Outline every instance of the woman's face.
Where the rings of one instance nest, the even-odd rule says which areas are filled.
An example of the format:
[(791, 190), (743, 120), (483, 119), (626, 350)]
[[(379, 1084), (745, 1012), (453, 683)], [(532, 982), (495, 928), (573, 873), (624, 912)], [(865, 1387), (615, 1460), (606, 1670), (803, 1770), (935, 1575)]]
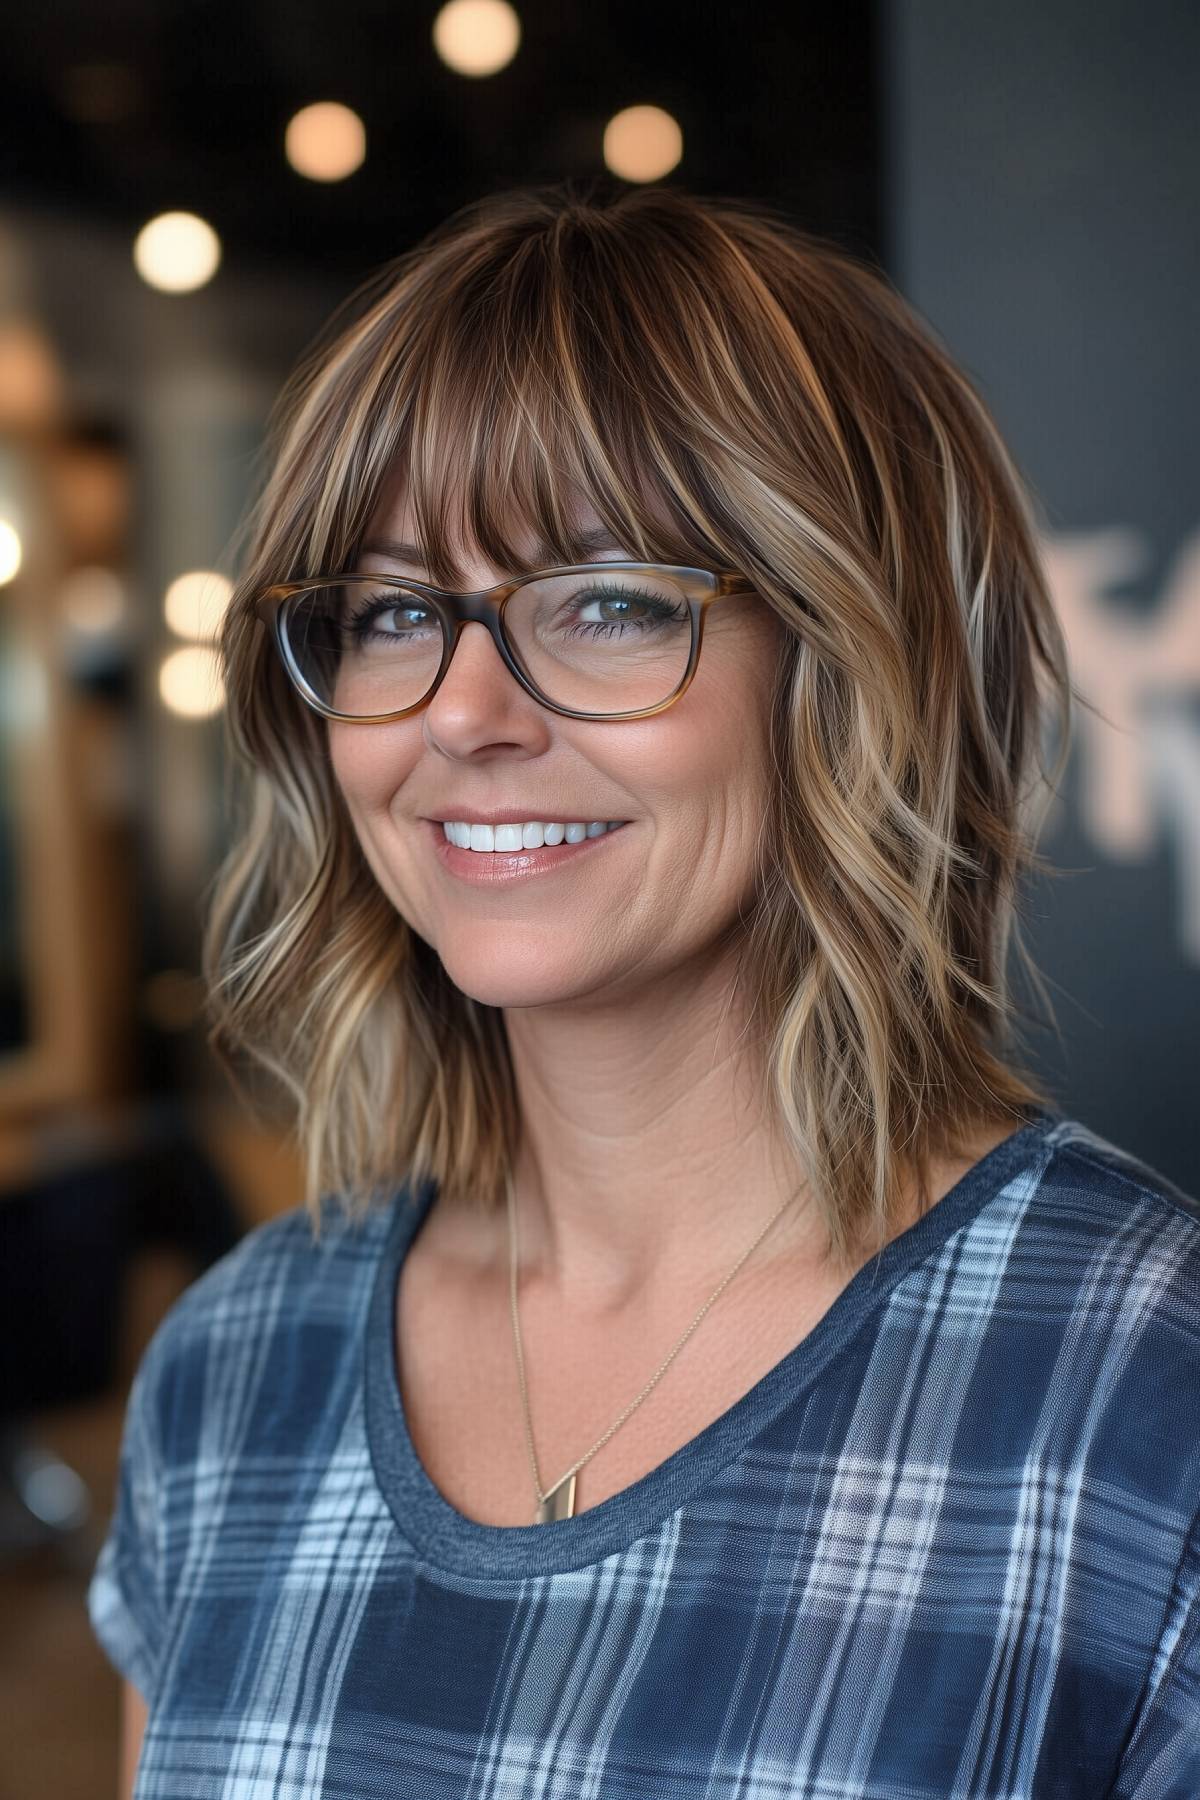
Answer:
[[(328, 724), (332, 767), (364, 853), (382, 888), (406, 922), (435, 950), (455, 986), (480, 1002), (501, 1007), (634, 999), (667, 976), (685, 980), (752, 898), (756, 847), (771, 781), (768, 726), (771, 688), (785, 629), (764, 600), (748, 594), (721, 599), (710, 607), (696, 675), (681, 700), (655, 717), (622, 721), (571, 720), (545, 710), (514, 681), (482, 625), (466, 625), (440, 688), (424, 710), (392, 724)], [(621, 828), (568, 848), (510, 857), (447, 847), (441, 822), (495, 817), (512, 822), (624, 822)], [(365, 538), (412, 542), (418, 537), (403, 494), (382, 503)], [(482, 589), (505, 579), (508, 572), (471, 557), (461, 546), (458, 560), (466, 585)], [(423, 576), (424, 570), (374, 554), (361, 559), (364, 570)], [(585, 530), (599, 525), (595, 515), (581, 508), (578, 521)], [(595, 551), (593, 561), (621, 557), (619, 549)], [(517, 875), (499, 880), (502, 865)]]

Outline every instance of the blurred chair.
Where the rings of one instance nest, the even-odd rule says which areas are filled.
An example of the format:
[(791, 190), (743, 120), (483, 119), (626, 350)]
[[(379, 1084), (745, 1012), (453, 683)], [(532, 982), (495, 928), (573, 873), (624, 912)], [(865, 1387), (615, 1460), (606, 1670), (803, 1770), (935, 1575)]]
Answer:
[(67, 1539), (89, 1518), (93, 1507), (85, 1483), (36, 1435), (35, 1418), (41, 1412), (105, 1394), (127, 1371), (118, 1368), (122, 1307), (134, 1258), (147, 1249), (167, 1247), (181, 1255), (197, 1275), (234, 1245), (243, 1231), (233, 1200), (179, 1104), (169, 1099), (131, 1111), (117, 1124), (59, 1120), (42, 1130), (37, 1147), (38, 1173), (0, 1189), (0, 1556)]

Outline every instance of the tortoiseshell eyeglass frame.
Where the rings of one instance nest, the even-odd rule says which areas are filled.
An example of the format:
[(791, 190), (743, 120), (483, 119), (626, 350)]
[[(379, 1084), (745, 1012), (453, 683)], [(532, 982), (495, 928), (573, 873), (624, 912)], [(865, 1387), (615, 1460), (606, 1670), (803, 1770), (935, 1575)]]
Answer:
[[(729, 596), (756, 592), (752, 585), (736, 571), (713, 571), (686, 566), (624, 561), (602, 561), (544, 568), (472, 593), (454, 593), (410, 578), (360, 571), (307, 578), (271, 585), (253, 603), (253, 612), (271, 631), (286, 671), (302, 699), (316, 712), (329, 719), (352, 724), (383, 724), (410, 717), (428, 704), (443, 681), (462, 630), (467, 623), (483, 624), (513, 678), (536, 702), (559, 716), (578, 719), (630, 720), (658, 715), (677, 702), (692, 682), (698, 663), (708, 609), (713, 602)], [(510, 645), (503, 624), (505, 610), (513, 595), (533, 580), (596, 572), (668, 576), (683, 588), (691, 619), (691, 639), (687, 668), (674, 691), (655, 705), (635, 710), (598, 713), (586, 712), (560, 705), (544, 694), (521, 666)], [(310, 688), (292, 654), (285, 629), (290, 603), (314, 589), (344, 581), (367, 581), (417, 595), (434, 609), (442, 626), (443, 650), (440, 665), (427, 691), (417, 703), (388, 713), (363, 716), (343, 713), (328, 706)]]

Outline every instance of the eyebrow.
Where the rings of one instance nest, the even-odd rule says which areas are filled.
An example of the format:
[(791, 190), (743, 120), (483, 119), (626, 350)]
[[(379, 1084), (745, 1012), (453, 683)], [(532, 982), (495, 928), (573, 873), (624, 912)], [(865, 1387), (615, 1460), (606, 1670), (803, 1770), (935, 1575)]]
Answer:
[[(374, 538), (361, 546), (361, 554), (378, 555), (410, 567), (424, 570), (429, 566), (420, 545), (390, 538)], [(606, 527), (596, 527), (574, 538), (575, 546), (582, 555), (595, 550), (622, 548), (618, 541)], [(534, 568), (554, 565), (555, 555), (552, 547), (540, 539), (534, 546)]]

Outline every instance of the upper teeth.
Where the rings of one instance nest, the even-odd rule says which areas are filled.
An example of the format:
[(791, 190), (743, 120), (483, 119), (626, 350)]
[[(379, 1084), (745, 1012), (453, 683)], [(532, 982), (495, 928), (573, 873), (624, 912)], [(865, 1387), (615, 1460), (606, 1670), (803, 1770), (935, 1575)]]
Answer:
[(579, 842), (586, 838), (597, 837), (617, 828), (623, 821), (599, 821), (587, 823), (563, 823), (538, 821), (506, 823), (495, 825), (445, 821), (442, 829), (447, 840), (459, 848), (490, 852), (495, 851), (509, 852), (558, 844)]

